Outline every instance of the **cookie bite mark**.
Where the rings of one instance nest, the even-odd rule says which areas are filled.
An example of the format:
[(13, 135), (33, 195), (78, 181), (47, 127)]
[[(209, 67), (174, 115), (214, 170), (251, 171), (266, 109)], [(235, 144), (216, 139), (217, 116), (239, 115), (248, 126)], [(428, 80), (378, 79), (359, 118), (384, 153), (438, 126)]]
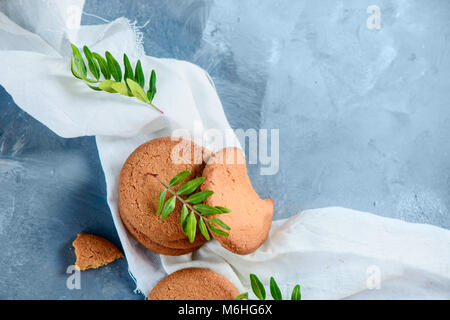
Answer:
[(233, 300), (239, 293), (236, 287), (227, 279), (220, 274), (211, 270), (202, 268), (187, 268), (175, 272), (166, 277), (157, 284), (148, 295), (148, 300)]
[(231, 228), (228, 237), (216, 235), (212, 232), (213, 237), (225, 248), (234, 253), (244, 255), (254, 252), (266, 240), (271, 226), (273, 213), (273, 199), (261, 199), (253, 188), (249, 179), (245, 162), (245, 157), (242, 151), (236, 148), (226, 148), (216, 153), (208, 162), (203, 172), (203, 177), (205, 177), (205, 182), (201, 185), (202, 190), (210, 190), (215, 191), (213, 195), (206, 199), (205, 203), (211, 206), (222, 206), (231, 210), (231, 213), (223, 214), (217, 216)]
[(110, 263), (120, 258), (123, 258), (123, 255), (117, 247), (109, 241), (101, 237), (91, 234), (79, 233), (73, 243), (75, 250), (76, 259), (75, 266), (82, 271), (92, 268), (97, 268)]

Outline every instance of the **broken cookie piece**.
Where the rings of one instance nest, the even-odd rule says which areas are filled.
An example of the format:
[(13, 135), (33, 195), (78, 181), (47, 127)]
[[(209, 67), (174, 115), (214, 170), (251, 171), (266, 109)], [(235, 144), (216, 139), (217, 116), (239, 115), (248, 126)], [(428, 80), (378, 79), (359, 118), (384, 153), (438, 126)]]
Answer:
[(92, 268), (97, 268), (110, 263), (120, 258), (123, 258), (123, 255), (117, 247), (109, 241), (101, 237), (91, 234), (79, 233), (73, 244), (75, 251), (76, 259), (75, 266), (82, 271)]
[(225, 248), (234, 253), (243, 255), (251, 253), (261, 246), (268, 236), (272, 221), (273, 209), (273, 200), (269, 198), (267, 199), (261, 199), (253, 188), (247, 173), (245, 157), (241, 149), (234, 148), (227, 148), (219, 151), (210, 158), (203, 172), (203, 176), (206, 180), (201, 186), (202, 190), (210, 190), (215, 191), (213, 195), (206, 199), (205, 204), (212, 206), (222, 206), (231, 210), (232, 213), (222, 214), (218, 217), (230, 227), (229, 236), (223, 236), (212, 233), (215, 239)]

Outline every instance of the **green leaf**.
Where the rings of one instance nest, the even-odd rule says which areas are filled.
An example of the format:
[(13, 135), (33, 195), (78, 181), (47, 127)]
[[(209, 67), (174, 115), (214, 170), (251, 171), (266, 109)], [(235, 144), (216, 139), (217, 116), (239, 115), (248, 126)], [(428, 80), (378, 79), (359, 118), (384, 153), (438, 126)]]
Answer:
[(146, 95), (145, 96), (145, 92), (139, 84), (132, 80), (128, 78), (126, 81), (133, 95), (134, 96), (138, 99), (145, 103), (147, 103), (149, 102)]
[(265, 288), (261, 282), (255, 274), (250, 274), (251, 285), (253, 292), (257, 298), (261, 300), (265, 300), (266, 296)]
[(204, 215), (212, 215), (221, 214), (222, 212), (218, 209), (214, 207), (204, 204), (196, 204), (198, 205), (194, 205), (194, 208)]
[(104, 91), (111, 93), (117, 93), (117, 92), (113, 87), (114, 84), (118, 84), (119, 83), (112, 80), (104, 80), (99, 84), (99, 88), (103, 90)]
[(181, 212), (181, 226), (184, 233), (186, 234), (186, 227), (187, 223), (186, 219), (189, 213), (188, 209), (187, 209), (186, 205), (183, 205)]
[(177, 185), (183, 181), (191, 172), (192, 171), (186, 170), (179, 173), (174, 177), (170, 180), (169, 184), (169, 188), (170, 187)]
[(108, 68), (108, 66), (107, 62), (102, 56), (97, 53), (93, 52), (92, 55), (96, 60), (105, 79), (105, 80), (109, 80), (111, 78), (111, 74)]
[(116, 60), (111, 54), (111, 53), (107, 51), (105, 54), (107, 62), (108, 68), (112, 76), (117, 82), (121, 82), (122, 80), (122, 72), (119, 64)]
[(167, 189), (163, 189), (160, 193), (159, 195), (158, 202), (157, 215), (158, 217), (163, 208)]
[(74, 69), (73, 62), (73, 58), (71, 58), (71, 71), (74, 76), (79, 79), (81, 79), (83, 78), (79, 75), (78, 74)]
[(163, 210), (162, 208), (161, 219), (164, 220), (165, 220), (170, 213), (174, 210), (176, 201), (176, 196), (172, 196), (174, 197), (169, 198), (164, 205)]
[(147, 92), (147, 96), (150, 102), (152, 101), (155, 95), (157, 90), (156, 89), (156, 74), (154, 70), (152, 70), (149, 83), (149, 89)]
[(99, 67), (96, 62), (96, 61), (93, 57), (92, 53), (91, 52), (87, 46), (84, 46), (83, 49), (85, 56), (88, 62), (89, 69), (94, 77), (98, 80), (100, 76), (100, 71)]
[(229, 209), (221, 206), (216, 206), (214, 207), (218, 209), (223, 213), (228, 213), (233, 212)]
[(270, 279), (270, 291), (272, 296), (274, 300), (282, 300), (282, 296), (281, 291), (278, 286), (274, 278), (272, 276)]
[(71, 44), (74, 59), (74, 63), (79, 75), (83, 78), (86, 78), (87, 74), (87, 69), (81, 54), (79, 50), (75, 45)]
[(233, 299), (235, 300), (240, 300), (244, 299), (248, 300), (248, 292), (244, 292), (246, 293), (242, 293), (238, 295)]
[(186, 195), (190, 194), (196, 190), (203, 182), (206, 179), (203, 177), (199, 177), (190, 181), (185, 184), (178, 190), (177, 194), (180, 195)]
[(87, 84), (86, 84), (88, 87), (96, 91), (102, 91), (102, 89), (98, 87)]
[(86, 77), (81, 80), (83, 80), (89, 83), (95, 84), (99, 82), (96, 80), (92, 80)]
[(124, 80), (126, 81), (128, 79), (134, 80), (133, 69), (129, 60), (126, 54), (124, 54), (123, 59), (125, 69), (124, 74)]
[(195, 239), (196, 230), (197, 224), (197, 220), (195, 215), (194, 212), (192, 212), (188, 215), (187, 219), (187, 223), (186, 227), (187, 235), (189, 239), (190, 243), (193, 243)]
[(210, 240), (210, 236), (207, 228), (204, 222), (204, 219), (202, 218), (201, 217), (198, 224), (199, 226), (199, 228), (202, 234), (205, 238), (206, 240)]
[(212, 224), (210, 223), (209, 222), (208, 226), (211, 232), (216, 234), (220, 236), (223, 236), (228, 237), (229, 235), (230, 234), (224, 231), (219, 229)]
[(131, 96), (128, 88), (126, 84), (121, 82), (113, 82), (115, 83), (111, 84), (111, 88), (116, 92), (122, 95), (129, 96)]
[(197, 193), (193, 194), (186, 199), (185, 201), (189, 203), (196, 204), (203, 202), (205, 200), (214, 193), (213, 191), (209, 190), (205, 190)]
[(224, 229), (229, 231), (230, 229), (231, 231), (231, 228), (221, 220), (217, 218), (214, 217), (210, 219), (211, 222), (216, 224)]
[(145, 78), (140, 60), (139, 59), (136, 65), (134, 79), (143, 89), (145, 85)]
[(296, 285), (293, 290), (291, 296), (291, 300), (301, 300), (301, 292), (300, 285)]

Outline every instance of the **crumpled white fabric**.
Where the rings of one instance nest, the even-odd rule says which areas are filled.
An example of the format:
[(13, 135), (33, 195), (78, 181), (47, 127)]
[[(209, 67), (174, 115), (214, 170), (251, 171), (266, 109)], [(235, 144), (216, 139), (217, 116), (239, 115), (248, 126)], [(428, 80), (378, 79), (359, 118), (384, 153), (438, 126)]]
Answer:
[[(301, 283), (303, 299), (380, 298), (391, 299), (421, 298), (450, 299), (450, 232), (433, 226), (408, 223), (342, 208), (328, 208), (305, 211), (286, 220), (274, 221), (269, 238), (256, 252), (245, 256), (235, 255), (225, 250), (215, 241), (211, 241), (195, 253), (177, 257), (159, 256), (145, 249), (128, 235), (120, 219), (117, 206), (117, 188), (120, 169), (127, 156), (141, 143), (157, 137), (170, 135), (174, 129), (183, 128), (192, 134), (213, 128), (223, 131), (230, 129), (213, 84), (206, 72), (191, 63), (169, 59), (159, 59), (144, 55), (134, 27), (124, 17), (107, 24), (92, 26), (79, 26), (84, 0), (2, 0), (0, 4), (0, 83), (20, 107), (62, 137), (95, 136), (107, 186), (107, 199), (128, 263), (130, 272), (135, 279), (138, 291), (146, 295), (156, 283), (168, 273), (190, 266), (203, 266), (218, 271), (233, 282), (242, 291), (249, 291), (249, 273), (256, 273), (266, 285), (273, 274), (287, 299), (294, 284)], [(129, 98), (102, 92), (94, 92), (72, 76), (69, 69), (70, 41), (80, 46), (87, 44), (93, 51), (102, 52), (109, 50), (119, 58), (125, 51), (133, 62), (140, 58), (145, 70), (155, 69), (158, 75), (157, 92), (154, 103), (166, 112), (163, 116), (139, 102)], [(227, 146), (240, 146), (234, 136)], [(217, 144), (205, 145), (216, 152)]]

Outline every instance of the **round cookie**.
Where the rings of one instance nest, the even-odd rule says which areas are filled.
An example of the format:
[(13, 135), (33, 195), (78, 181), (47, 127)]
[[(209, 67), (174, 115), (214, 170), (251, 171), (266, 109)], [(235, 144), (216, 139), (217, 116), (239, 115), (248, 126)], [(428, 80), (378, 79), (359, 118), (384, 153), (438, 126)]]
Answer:
[(271, 226), (273, 213), (273, 199), (261, 199), (253, 188), (247, 173), (245, 161), (245, 156), (241, 150), (236, 148), (226, 148), (218, 152), (210, 158), (204, 169), (203, 174), (205, 181), (201, 186), (203, 190), (213, 190), (214, 194), (207, 199), (205, 203), (211, 206), (222, 206), (231, 210), (231, 213), (216, 215), (231, 228), (228, 237), (218, 235), (211, 233), (216, 240), (220, 242), (223, 247), (237, 254), (248, 254), (254, 251), (264, 242), (268, 235)]
[[(150, 174), (157, 174), (159, 179), (166, 184), (178, 173), (185, 170), (190, 170), (191, 174), (183, 181), (186, 182), (194, 178), (201, 176), (205, 163), (204, 159), (208, 158), (211, 154), (208, 150), (197, 145), (193, 142), (179, 138), (165, 137), (152, 140), (138, 147), (128, 158), (122, 168), (119, 183), (119, 195), (118, 202), (120, 215), (126, 227), (135, 238), (151, 250), (158, 253), (176, 255), (194, 251), (205, 243), (206, 239), (198, 232), (195, 241), (191, 244), (183, 232), (180, 224), (181, 204), (178, 200), (174, 211), (163, 221), (160, 216), (156, 215), (159, 194), (164, 187)], [(171, 188), (176, 191), (183, 183)], [(166, 200), (173, 195), (167, 192)]]
[(218, 273), (208, 269), (200, 268), (188, 268), (174, 272), (159, 282), (148, 295), (148, 300), (233, 300), (239, 293), (236, 287), (227, 279)]
[(199, 249), (201, 246), (184, 249), (178, 249), (164, 246), (154, 242), (148, 237), (144, 234), (138, 231), (130, 224), (125, 219), (121, 219), (130, 234), (137, 240), (145, 247), (151, 251), (164, 255), (173, 256), (183, 255), (189, 253), (193, 252)]

